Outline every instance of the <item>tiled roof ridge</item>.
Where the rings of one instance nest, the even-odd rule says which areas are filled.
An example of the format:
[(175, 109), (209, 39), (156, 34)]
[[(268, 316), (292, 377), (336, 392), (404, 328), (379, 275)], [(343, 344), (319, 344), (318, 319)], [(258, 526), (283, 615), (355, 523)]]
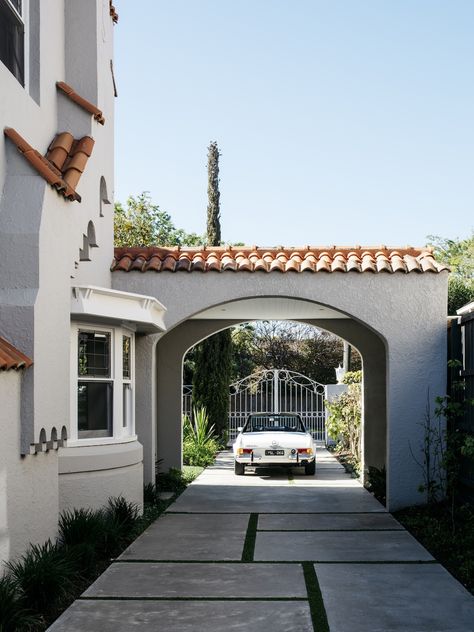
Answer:
[(119, 16), (117, 12), (116, 11), (115, 7), (112, 3), (112, 0), (109, 0), (109, 12), (115, 25), (118, 22), (119, 18)]
[(332, 246), (320, 247), (312, 246), (290, 247), (227, 246), (197, 247), (170, 246), (124, 247), (115, 249), (115, 257), (111, 267), (111, 271), (168, 271), (172, 272), (185, 271), (206, 271), (289, 272), (391, 272), (439, 272), (449, 269), (435, 260), (432, 247), (412, 247), (390, 248), (386, 246)]
[(94, 141), (89, 135), (76, 140), (69, 132), (63, 132), (56, 135), (48, 148), (47, 155), (43, 156), (26, 141), (15, 129), (6, 127), (3, 132), (16, 146), (30, 164), (44, 179), (68, 200), (81, 202), (81, 197), (75, 189), (84, 170), (88, 159), (92, 152)]
[(80, 96), (70, 85), (58, 80), (56, 83), (57, 88), (60, 90), (71, 100), (89, 113), (93, 115), (94, 119), (99, 123), (103, 125), (105, 124), (105, 119), (101, 110), (96, 106), (85, 98)]
[(0, 336), (0, 370), (9, 370), (13, 369), (17, 370), (32, 367), (33, 361), (10, 343), (4, 338)]
[(317, 246), (313, 245), (291, 246), (285, 246), (281, 245), (273, 246), (241, 245), (229, 245), (213, 246), (203, 245), (197, 246), (175, 245), (170, 245), (166, 246), (134, 246), (116, 247), (115, 250), (128, 250), (132, 251), (145, 250), (164, 250), (174, 252), (227, 252), (252, 251), (303, 252), (308, 251), (312, 252), (337, 251), (359, 252), (369, 251), (389, 251), (390, 253), (399, 252), (425, 252), (431, 254), (435, 251), (432, 246), (422, 246), (418, 247), (409, 245), (403, 246), (393, 247), (382, 245), (363, 246), (359, 245), (352, 246), (332, 245)]

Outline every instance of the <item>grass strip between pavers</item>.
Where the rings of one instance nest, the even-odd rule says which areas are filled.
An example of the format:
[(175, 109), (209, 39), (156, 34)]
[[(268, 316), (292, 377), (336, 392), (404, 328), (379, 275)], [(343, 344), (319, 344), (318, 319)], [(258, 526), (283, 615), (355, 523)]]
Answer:
[[(363, 512), (345, 511), (340, 511), (336, 512), (330, 511), (290, 511), (292, 512), (284, 511), (259, 511), (258, 514), (267, 515), (362, 515), (384, 515), (389, 512), (383, 511)], [(177, 515), (239, 515), (248, 514), (248, 511), (171, 511), (166, 511), (163, 515), (170, 515), (168, 514)]]
[(367, 564), (384, 565), (420, 565), (439, 564), (438, 560), (397, 560), (379, 561), (357, 560), (353, 561), (347, 560), (334, 560), (330, 561), (324, 560), (246, 560), (187, 560), (165, 559), (116, 559), (111, 562), (115, 564), (132, 564), (136, 563), (149, 564), (169, 563), (176, 564), (239, 564), (243, 563), (264, 564), (300, 564), (307, 563), (330, 564), (347, 564), (362, 565)]
[(402, 532), (407, 530), (401, 528), (391, 528), (387, 529), (377, 528), (369, 529), (371, 528), (338, 528), (328, 529), (330, 528), (322, 529), (273, 529), (259, 528), (257, 532), (262, 533), (310, 533), (327, 532), (331, 533), (344, 532), (385, 532), (389, 533), (396, 532)]
[(232, 597), (224, 596), (218, 597), (204, 597), (200, 596), (180, 597), (152, 597), (148, 596), (142, 597), (135, 596), (131, 597), (123, 596), (82, 596), (77, 599), (83, 601), (200, 601), (218, 601), (227, 602), (231, 601), (266, 602), (296, 602), (294, 601), (304, 602), (308, 601), (306, 597)]
[(309, 606), (313, 625), (315, 632), (330, 632), (328, 621), (324, 604), (319, 584), (313, 563), (309, 562), (303, 562), (302, 564), (308, 597)]
[(250, 513), (249, 520), (245, 539), (243, 549), (241, 560), (243, 562), (254, 562), (254, 553), (256, 540), (258, 521), (258, 513)]

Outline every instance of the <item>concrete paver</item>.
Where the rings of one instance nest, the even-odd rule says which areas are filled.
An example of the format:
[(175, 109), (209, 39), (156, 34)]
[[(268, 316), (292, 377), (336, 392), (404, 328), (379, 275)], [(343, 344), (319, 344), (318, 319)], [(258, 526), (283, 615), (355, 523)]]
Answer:
[(142, 632), (241, 632), (268, 627), (273, 632), (313, 632), (309, 607), (306, 602), (276, 601), (263, 602), (241, 601), (149, 601), (134, 600), (128, 601), (102, 601), (82, 600), (75, 602), (49, 630), (53, 632), (110, 632), (138, 630)]
[(425, 632), (468, 632), (474, 630), (474, 598), (438, 564), (404, 565), (365, 564), (361, 565), (347, 564), (328, 565), (318, 564), (315, 566), (326, 609), (331, 632), (397, 632), (402, 631)]
[(318, 486), (319, 482), (303, 481), (304, 485), (297, 481), (290, 485), (287, 480), (281, 484), (269, 486), (260, 480), (252, 481), (253, 475), (247, 474), (242, 477), (235, 477), (243, 480), (230, 486), (226, 477), (222, 483), (192, 485), (169, 507), (168, 512), (206, 512), (213, 513), (217, 510), (226, 513), (240, 512), (261, 513), (308, 513), (308, 511), (324, 513), (333, 512), (383, 512), (385, 508), (354, 480), (349, 479), (347, 486)]
[(433, 560), (432, 556), (409, 534), (405, 531), (355, 531), (351, 532), (343, 531), (319, 532), (261, 532), (257, 534), (254, 559), (258, 561), (292, 561), (290, 560), (337, 562), (374, 561), (381, 562), (404, 561), (429, 561)]
[(359, 530), (363, 529), (372, 530), (405, 530), (389, 513), (374, 513), (332, 514), (263, 514), (259, 516), (258, 525), (259, 530), (285, 531), (290, 530)]
[(125, 550), (119, 559), (152, 560), (240, 560), (245, 539), (249, 516), (244, 514), (231, 515), (167, 514), (157, 521), (150, 527)]
[[(270, 629), (274, 632), (310, 632), (314, 630), (301, 561), (313, 562), (321, 589), (331, 632), (467, 632), (474, 629), (474, 598), (443, 569), (415, 539), (411, 537), (359, 483), (348, 476), (330, 453), (318, 448), (316, 476), (306, 476), (300, 467), (289, 472), (279, 469), (268, 471), (258, 468), (241, 476), (234, 476), (232, 454), (221, 454), (215, 465), (207, 469), (155, 523), (126, 550), (122, 555), (49, 629), (54, 632), (128, 632), (133, 629), (173, 632), (227, 632), (255, 629)], [(241, 562), (250, 514), (257, 513), (258, 519), (253, 562)], [(315, 610), (323, 607), (317, 599), (311, 604)]]
[(117, 563), (110, 566), (95, 583), (86, 590), (83, 597), (143, 597), (150, 598), (201, 597), (214, 598), (218, 597), (245, 598), (307, 598), (306, 589), (301, 565), (279, 564), (233, 564), (197, 563), (176, 565), (172, 563)]

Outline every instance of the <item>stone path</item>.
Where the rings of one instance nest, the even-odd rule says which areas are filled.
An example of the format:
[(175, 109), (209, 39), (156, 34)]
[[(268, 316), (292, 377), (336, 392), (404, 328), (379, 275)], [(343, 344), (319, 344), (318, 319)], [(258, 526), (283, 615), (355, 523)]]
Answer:
[(474, 631), (474, 600), (388, 512), (346, 472), (326, 450), (318, 449), (316, 477), (308, 477), (296, 468), (289, 474), (283, 470), (247, 472), (244, 477), (234, 476), (231, 455), (224, 452), (213, 467), (207, 469), (147, 531), (143, 533), (49, 629), (54, 632), (127, 632), (131, 630), (174, 632), (229, 632), (262, 628), (274, 632), (464, 632)]

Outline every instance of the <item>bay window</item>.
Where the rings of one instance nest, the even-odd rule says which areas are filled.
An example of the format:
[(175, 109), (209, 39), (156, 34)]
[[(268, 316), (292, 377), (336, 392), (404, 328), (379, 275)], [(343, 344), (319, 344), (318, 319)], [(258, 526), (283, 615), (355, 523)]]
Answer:
[(134, 336), (132, 331), (118, 327), (108, 328), (96, 326), (74, 324), (72, 332), (72, 352), (75, 384), (72, 393), (73, 430), (72, 435), (75, 439), (96, 442), (108, 442), (133, 436), (134, 432)]

